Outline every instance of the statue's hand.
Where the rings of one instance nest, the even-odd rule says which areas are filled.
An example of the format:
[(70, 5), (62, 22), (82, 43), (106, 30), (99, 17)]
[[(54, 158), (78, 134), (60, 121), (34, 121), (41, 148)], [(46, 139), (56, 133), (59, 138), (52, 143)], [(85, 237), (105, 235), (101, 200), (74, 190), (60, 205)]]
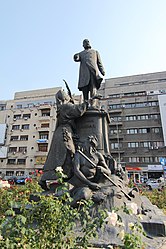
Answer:
[(97, 167), (98, 171), (99, 169), (101, 173), (104, 173), (105, 171), (105, 169), (101, 166), (98, 165)]
[(102, 166), (97, 166), (97, 168), (101, 174), (105, 174), (110, 177), (111, 175), (111, 171), (108, 169), (106, 169)]
[(79, 60), (79, 55), (77, 54), (75, 54), (73, 58), (74, 58), (74, 61), (78, 62)]
[(100, 188), (100, 186), (99, 185), (95, 183), (91, 183), (89, 187), (93, 190), (99, 190)]

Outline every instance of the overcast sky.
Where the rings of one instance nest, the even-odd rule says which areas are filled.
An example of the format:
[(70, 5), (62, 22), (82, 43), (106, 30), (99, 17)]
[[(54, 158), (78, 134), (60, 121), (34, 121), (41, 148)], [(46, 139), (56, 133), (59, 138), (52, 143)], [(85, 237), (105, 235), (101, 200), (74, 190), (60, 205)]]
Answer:
[(15, 92), (22, 91), (60, 86), (64, 87), (63, 78), (68, 82), (73, 93), (78, 94), (77, 86), (79, 67), (79, 63), (73, 62), (73, 55), (77, 52), (83, 51), (82, 42), (84, 38), (88, 38), (93, 48), (99, 51), (106, 73), (105, 79), (114, 77), (163, 71), (166, 71), (166, 0), (82, 0), (0, 0), (0, 84), (1, 88), (0, 93), (0, 100), (4, 100), (13, 99)]

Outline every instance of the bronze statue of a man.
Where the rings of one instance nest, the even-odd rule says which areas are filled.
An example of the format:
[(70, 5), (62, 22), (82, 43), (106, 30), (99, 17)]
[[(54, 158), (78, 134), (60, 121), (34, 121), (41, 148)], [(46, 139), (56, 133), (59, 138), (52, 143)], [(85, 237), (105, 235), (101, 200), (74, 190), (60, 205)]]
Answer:
[(104, 68), (101, 61), (99, 53), (96, 50), (92, 49), (90, 43), (88, 39), (84, 39), (83, 44), (84, 50), (74, 55), (74, 61), (76, 62), (80, 62), (79, 80), (78, 85), (78, 89), (83, 92), (84, 101), (89, 99), (89, 91), (90, 93), (90, 98), (94, 98), (96, 95), (97, 90), (99, 89), (103, 78), (100, 77), (99, 72), (104, 76), (105, 74)]

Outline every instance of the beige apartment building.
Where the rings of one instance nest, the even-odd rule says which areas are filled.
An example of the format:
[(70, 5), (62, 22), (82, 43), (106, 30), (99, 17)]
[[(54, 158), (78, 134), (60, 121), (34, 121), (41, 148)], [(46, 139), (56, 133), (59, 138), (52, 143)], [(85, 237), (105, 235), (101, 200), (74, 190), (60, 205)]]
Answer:
[(56, 102), (55, 95), (57, 91), (61, 89), (61, 87), (57, 87), (55, 88), (43, 89), (37, 90), (20, 92), (16, 92), (13, 100), (5, 101), (0, 101), (0, 174), (4, 177), (9, 178), (13, 176), (27, 176), (36, 170), (40, 170), (43, 166), (49, 149), (56, 122)]
[(128, 76), (106, 79), (99, 92), (103, 97), (101, 103), (106, 110), (108, 110), (111, 121), (109, 129), (109, 137), (111, 154), (117, 161), (128, 170), (129, 174), (134, 176), (134, 180), (138, 181), (142, 178), (157, 178), (164, 175), (164, 168), (160, 162), (160, 158), (166, 158), (166, 71), (162, 72)]
[[(102, 85), (99, 92), (103, 97), (101, 101), (101, 107), (108, 111), (111, 121), (109, 127), (109, 138), (111, 154), (117, 162), (127, 169), (129, 174), (133, 176), (135, 181), (145, 178), (157, 178), (165, 174), (164, 168), (160, 162), (160, 158), (166, 158), (166, 71), (154, 73), (128, 76), (106, 79)], [(7, 101), (0, 101), (0, 174), (8, 178), (15, 176), (28, 176), (31, 172), (42, 169), (47, 156), (55, 127), (56, 121), (56, 102), (55, 95), (58, 90), (63, 89), (60, 87), (52, 88), (20, 92), (15, 93), (14, 99)]]

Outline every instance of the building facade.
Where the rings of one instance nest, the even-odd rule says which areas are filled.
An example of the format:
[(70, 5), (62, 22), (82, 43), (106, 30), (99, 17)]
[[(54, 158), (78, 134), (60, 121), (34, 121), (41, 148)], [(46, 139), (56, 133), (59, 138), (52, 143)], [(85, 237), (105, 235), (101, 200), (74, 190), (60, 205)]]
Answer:
[(111, 153), (118, 163), (127, 168), (129, 175), (133, 176), (135, 181), (139, 181), (143, 178), (157, 178), (164, 175), (164, 168), (160, 162), (160, 158), (166, 158), (166, 137), (165, 139), (166, 131), (166, 72), (160, 72), (156, 73), (153, 73), (129, 76), (113, 78), (105, 80), (105, 81), (101, 87), (99, 92), (103, 97), (101, 104), (109, 113), (111, 121), (109, 129), (109, 137)]
[[(166, 158), (166, 71), (156, 73), (144, 74), (106, 79), (100, 88), (99, 92), (103, 97), (100, 104), (109, 114), (111, 121), (109, 127), (109, 139), (111, 154), (116, 161), (128, 170), (130, 176), (133, 176), (135, 181), (139, 181), (143, 178), (158, 178), (164, 175), (164, 167), (160, 164), (160, 159)], [(0, 175), (9, 178), (13, 176), (27, 176), (36, 170), (42, 169), (48, 153), (56, 123), (56, 102), (55, 95), (58, 90), (63, 89), (61, 87), (51, 88), (20, 92), (15, 93), (14, 100), (0, 101)], [(80, 96), (76, 96), (77, 102), (80, 102)]]
[(50, 145), (53, 133), (55, 129), (56, 119), (56, 102), (55, 95), (57, 91), (61, 89), (60, 86), (56, 88), (42, 89), (38, 90), (19, 92), (15, 93), (14, 99), (7, 101), (0, 101), (0, 175), (6, 178), (9, 178), (13, 176), (28, 176), (32, 173), (43, 168)]

